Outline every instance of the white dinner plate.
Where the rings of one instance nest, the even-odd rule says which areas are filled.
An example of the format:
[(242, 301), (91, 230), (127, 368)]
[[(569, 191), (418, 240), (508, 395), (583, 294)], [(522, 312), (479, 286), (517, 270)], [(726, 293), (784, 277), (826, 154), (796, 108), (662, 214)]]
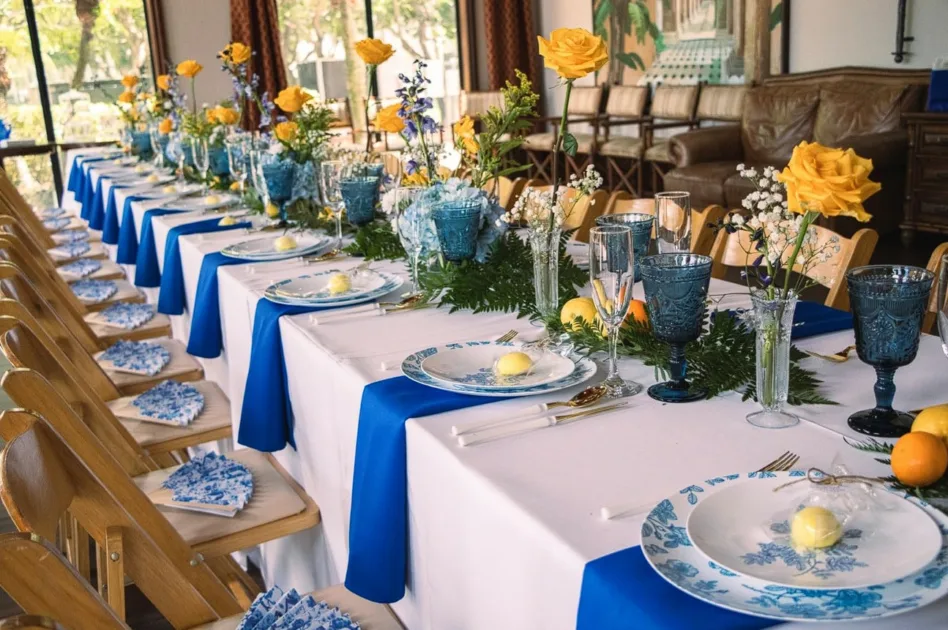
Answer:
[(892, 493), (922, 508), (927, 516), (936, 523), (941, 539), (940, 551), (932, 563), (909, 576), (865, 588), (843, 589), (820, 589), (786, 586), (735, 572), (709, 559), (694, 544), (687, 531), (686, 524), (696, 507), (717, 493), (738, 484), (760, 484), (763, 492), (772, 492), (773, 488), (805, 476), (804, 470), (780, 473), (760, 472), (733, 474), (699, 481), (682, 489), (663, 500), (648, 514), (641, 528), (641, 549), (649, 564), (667, 581), (689, 595), (719, 607), (755, 616), (786, 621), (852, 621), (892, 616), (932, 603), (948, 592), (948, 517), (924, 501), (903, 493)]
[(403, 281), (400, 277), (394, 274), (365, 270), (350, 274), (351, 289), (343, 293), (330, 294), (328, 284), (331, 277), (342, 272), (336, 268), (276, 282), (267, 287), (264, 294), (267, 299), (284, 304), (311, 306), (331, 306), (352, 305), (375, 299), (393, 291), (402, 285)]
[(857, 510), (843, 525), (843, 538), (833, 546), (822, 550), (796, 549), (790, 542), (790, 519), (797, 506), (804, 502), (812, 489), (812, 482), (804, 481), (776, 492), (760, 483), (734, 484), (710, 496), (695, 507), (687, 521), (687, 532), (695, 546), (712, 561), (732, 571), (783, 586), (815, 589), (862, 588), (903, 578), (930, 564), (941, 548), (941, 536), (936, 524), (920, 507), (880, 488), (874, 491), (875, 508), (870, 512)]
[(575, 364), (569, 359), (548, 350), (531, 350), (527, 352), (534, 361), (529, 372), (518, 376), (500, 376), (495, 373), (494, 364), (499, 358), (508, 353), (522, 350), (522, 344), (510, 347), (491, 344), (471, 346), (459, 344), (460, 347), (440, 352), (425, 359), (421, 364), (422, 370), (436, 380), (455, 385), (476, 385), (481, 387), (500, 391), (548, 384), (567, 377), (575, 370)]
[(330, 244), (331, 239), (323, 234), (293, 234), (298, 246), (292, 250), (276, 251), (275, 241), (283, 235), (277, 234), (270, 234), (264, 237), (245, 241), (228, 246), (221, 250), (222, 254), (228, 257), (259, 261), (273, 261), (296, 257), (312, 253)]
[(207, 196), (189, 198), (175, 202), (175, 207), (188, 210), (212, 210), (228, 206), (236, 203), (240, 200), (237, 196), (224, 193), (213, 193)]

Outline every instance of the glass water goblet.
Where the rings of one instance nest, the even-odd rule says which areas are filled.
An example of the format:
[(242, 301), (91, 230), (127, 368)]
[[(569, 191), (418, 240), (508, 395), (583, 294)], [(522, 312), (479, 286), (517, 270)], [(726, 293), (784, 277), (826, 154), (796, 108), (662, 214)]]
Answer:
[(420, 291), (420, 281), (419, 277), (420, 267), (425, 254), (427, 241), (433, 228), (432, 205), (425, 198), (423, 187), (397, 187), (395, 191), (395, 211), (397, 233), (402, 244), (409, 256), (410, 269), (412, 276), (412, 289), (407, 295), (417, 295)]
[(191, 138), (192, 153), (195, 167), (200, 172), (203, 186), (202, 195), (206, 196), (208, 192), (207, 174), (210, 166), (210, 161), (209, 148), (207, 139), (199, 138)]
[(659, 401), (677, 403), (697, 401), (707, 397), (707, 390), (690, 384), (686, 379), (687, 363), (685, 353), (686, 344), (697, 339), (701, 334), (706, 317), (708, 288), (710, 281), (712, 259), (707, 256), (684, 253), (666, 253), (646, 257), (641, 264), (641, 268), (647, 312), (655, 337), (670, 344), (670, 368), (671, 380), (651, 386), (648, 390), (649, 396)]
[(596, 218), (596, 224), (600, 226), (613, 225), (624, 225), (630, 228), (632, 235), (632, 245), (634, 256), (634, 278), (635, 282), (641, 281), (641, 272), (640, 265), (643, 258), (649, 254), (654, 217), (648, 214), (631, 212), (607, 215)]
[(620, 328), (626, 317), (631, 301), (635, 268), (632, 229), (625, 225), (606, 225), (590, 229), (589, 245), (590, 280), (593, 287), (593, 300), (600, 319), (606, 329), (609, 343), (609, 362), (607, 378), (602, 383), (606, 388), (606, 397), (619, 398), (636, 394), (642, 391), (643, 386), (637, 382), (623, 380), (618, 373), (617, 347)]
[(857, 412), (849, 417), (848, 424), (854, 431), (877, 437), (898, 437), (910, 431), (914, 417), (909, 414), (892, 408), (895, 393), (894, 374), (897, 368), (912, 363), (917, 353), (922, 322), (928, 307), (934, 274), (922, 268), (897, 265), (871, 265), (850, 270), (846, 277), (853, 315), (857, 354), (862, 361), (874, 367), (876, 374), (874, 389), (876, 404), (874, 408)]
[(341, 183), (349, 171), (349, 167), (344, 161), (327, 161), (320, 164), (320, 186), (323, 202), (330, 210), (335, 220), (336, 228), (336, 248), (341, 249), (343, 240), (342, 233), (342, 214), (345, 207)]
[(170, 136), (167, 150), (168, 156), (177, 166), (177, 170), (176, 174), (177, 180), (177, 186), (180, 190), (184, 183), (184, 166), (186, 158), (184, 148), (184, 140), (181, 132), (175, 132)]
[(228, 158), (228, 164), (231, 176), (233, 181), (237, 182), (241, 193), (243, 193), (247, 176), (247, 162), (248, 142), (246, 137), (241, 134), (234, 134), (225, 141)]
[(253, 143), (250, 149), (250, 175), (252, 183), (266, 213), (270, 205), (270, 198), (266, 180), (263, 173), (263, 160), (267, 151), (267, 146), (263, 141), (258, 141)]
[(659, 253), (669, 253), (690, 252), (691, 246), (691, 214), (690, 193), (684, 192), (664, 192), (655, 194), (655, 207), (657, 220), (656, 229), (656, 239)]
[(942, 257), (939, 268), (938, 284), (937, 289), (936, 318), (937, 326), (942, 345), (943, 352), (948, 356), (948, 302), (948, 270), (948, 254)]
[(151, 125), (148, 130), (152, 149), (154, 154), (154, 163), (156, 167), (160, 169), (164, 167), (164, 153), (161, 144), (161, 135), (158, 130), (156, 125)]

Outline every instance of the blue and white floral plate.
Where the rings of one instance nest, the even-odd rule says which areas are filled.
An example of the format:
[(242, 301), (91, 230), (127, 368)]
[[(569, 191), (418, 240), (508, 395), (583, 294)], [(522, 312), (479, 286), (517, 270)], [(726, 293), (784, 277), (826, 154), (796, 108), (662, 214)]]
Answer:
[(923, 501), (907, 495), (898, 494), (919, 507), (937, 524), (942, 540), (940, 550), (932, 563), (907, 577), (863, 588), (816, 589), (786, 586), (732, 571), (711, 560), (695, 547), (686, 529), (686, 524), (695, 507), (718, 491), (740, 483), (759, 483), (769, 491), (778, 485), (806, 476), (802, 470), (787, 473), (755, 472), (716, 477), (686, 487), (658, 504), (646, 517), (641, 530), (641, 548), (649, 564), (666, 580), (684, 592), (716, 606), (755, 616), (786, 621), (851, 621), (891, 616), (930, 604), (948, 593), (948, 517)]
[(359, 304), (379, 298), (399, 288), (403, 283), (402, 278), (394, 274), (366, 270), (350, 274), (351, 290), (342, 293), (331, 294), (328, 289), (328, 283), (331, 277), (342, 272), (337, 268), (277, 282), (266, 288), (264, 295), (267, 299), (280, 304), (310, 306), (338, 306)]
[(576, 362), (575, 368), (568, 376), (552, 382), (536, 385), (516, 386), (502, 389), (474, 384), (452, 383), (439, 380), (425, 372), (422, 365), (427, 359), (440, 353), (454, 351), (465, 347), (490, 346), (500, 349), (505, 352), (515, 351), (521, 345), (509, 342), (481, 341), (469, 341), (424, 349), (411, 355), (404, 360), (401, 367), (405, 376), (418, 383), (443, 390), (477, 396), (494, 397), (521, 397), (554, 392), (574, 386), (587, 381), (595, 375), (597, 370), (595, 363), (586, 357)]
[[(842, 539), (831, 547), (821, 550), (795, 549), (790, 540), (790, 520), (798, 505), (803, 505), (815, 488), (807, 481), (773, 491), (780, 483), (758, 480), (757, 482), (733, 484), (709, 495), (695, 506), (687, 520), (687, 533), (695, 547), (718, 565), (737, 573), (785, 586), (812, 589), (863, 588), (903, 578), (929, 565), (939, 553), (942, 543), (938, 526), (920, 507), (898, 495), (880, 488), (872, 490), (871, 510), (855, 509), (842, 525)], [(834, 488), (821, 491), (825, 498), (840, 490)], [(862, 488), (850, 486), (846, 492), (863, 493)]]
[(516, 376), (501, 376), (495, 373), (494, 366), (496, 361), (506, 354), (517, 351), (524, 351), (522, 344), (494, 344), (472, 345), (461, 344), (460, 348), (444, 350), (425, 359), (420, 366), (426, 374), (439, 381), (449, 384), (476, 385), (488, 389), (503, 391), (518, 388), (540, 386), (555, 382), (568, 377), (574, 370), (576, 366), (570, 359), (547, 350), (529, 350), (525, 352), (534, 362), (528, 373)]
[(296, 248), (280, 251), (276, 249), (275, 243), (280, 236), (269, 235), (263, 238), (257, 238), (230, 245), (221, 250), (222, 254), (229, 257), (253, 261), (276, 261), (311, 254), (329, 245), (332, 239), (325, 235), (304, 233), (290, 235), (296, 240)]

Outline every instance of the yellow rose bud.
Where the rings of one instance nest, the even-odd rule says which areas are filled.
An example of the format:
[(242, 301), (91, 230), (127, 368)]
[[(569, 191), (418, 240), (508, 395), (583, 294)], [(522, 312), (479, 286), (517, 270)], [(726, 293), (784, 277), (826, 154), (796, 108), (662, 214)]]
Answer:
[(130, 104), (134, 103), (136, 97), (134, 93), (130, 91), (125, 91), (118, 96), (118, 101), (122, 103)]
[(301, 110), (305, 103), (312, 99), (312, 96), (305, 92), (298, 86), (290, 86), (280, 92), (278, 96), (274, 101), (277, 106), (286, 113), (295, 113)]
[(398, 114), (401, 107), (401, 103), (396, 103), (380, 110), (372, 121), (373, 126), (378, 130), (393, 133), (400, 133), (405, 127), (405, 122)]
[(235, 42), (230, 44), (219, 53), (219, 57), (224, 60), (237, 64), (242, 64), (247, 62), (251, 58), (252, 52), (251, 47), (239, 42)]
[(358, 54), (366, 64), (374, 65), (378, 65), (389, 59), (394, 53), (392, 46), (377, 39), (363, 39), (355, 43), (355, 49)]
[(194, 60), (187, 60), (178, 64), (176, 70), (179, 75), (189, 78), (194, 78), (203, 70), (203, 66)]
[(873, 167), (871, 160), (861, 158), (851, 149), (833, 149), (819, 144), (802, 141), (794, 150), (789, 164), (776, 178), (786, 186), (788, 208), (795, 213), (819, 212), (824, 216), (844, 216), (853, 217), (862, 222), (868, 221), (871, 217), (864, 209), (863, 202), (881, 189), (881, 185), (868, 179)]
[(275, 218), (280, 216), (280, 210), (277, 206), (272, 203), (267, 205), (265, 212), (267, 216), (271, 218)]
[(283, 142), (290, 142), (295, 139), (298, 131), (298, 127), (297, 123), (290, 121), (282, 122), (276, 125), (274, 132), (278, 139)]
[(217, 121), (216, 108), (205, 109), (204, 111), (207, 122), (214, 125)]
[(235, 181), (230, 184), (229, 189), (232, 191), (240, 191), (241, 189), (241, 185), (239, 181)]
[(217, 121), (226, 125), (231, 125), (235, 124), (239, 121), (240, 115), (234, 108), (222, 106), (217, 106), (214, 111)]
[(582, 28), (562, 28), (552, 31), (549, 41), (538, 35), (539, 52), (544, 58), (545, 66), (553, 70), (563, 79), (577, 79), (599, 70), (608, 60), (608, 52), (603, 39)]
[(171, 84), (171, 79), (170, 75), (166, 74), (161, 74), (156, 79), (156, 84), (158, 88), (164, 91), (169, 91)]
[(158, 128), (159, 133), (164, 134), (168, 134), (172, 132), (173, 128), (173, 121), (169, 118), (165, 118), (159, 123)]
[(477, 153), (478, 145), (476, 138), (474, 126), (474, 121), (470, 116), (466, 115), (452, 125), (455, 139), (455, 144), (463, 148), (465, 152), (472, 155)]
[(122, 85), (129, 90), (133, 89), (138, 83), (139, 79), (137, 76), (129, 74), (130, 75), (124, 75), (121, 81)]

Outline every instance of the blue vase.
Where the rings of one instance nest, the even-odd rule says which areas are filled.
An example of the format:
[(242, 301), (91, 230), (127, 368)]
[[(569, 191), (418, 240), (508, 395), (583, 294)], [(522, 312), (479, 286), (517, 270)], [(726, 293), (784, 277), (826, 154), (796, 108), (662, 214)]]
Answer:
[(706, 303), (712, 263), (711, 257), (684, 253), (669, 253), (647, 256), (642, 260), (641, 269), (647, 311), (654, 336), (670, 345), (670, 366), (671, 380), (651, 386), (648, 390), (649, 396), (657, 400), (676, 403), (700, 400), (707, 397), (707, 390), (690, 385), (686, 379), (687, 365), (685, 355), (686, 344), (697, 339), (701, 334), (706, 316)]
[(222, 146), (219, 146), (210, 148), (209, 157), (210, 171), (216, 176), (221, 177), (230, 175), (229, 161), (226, 148)]
[(295, 163), (290, 160), (275, 160), (262, 165), (263, 176), (266, 182), (268, 193), (271, 201), (278, 206), (282, 206), (283, 204), (291, 199), (293, 186), (295, 175)]
[(894, 375), (896, 368), (912, 363), (917, 353), (922, 322), (928, 306), (934, 274), (922, 268), (892, 265), (874, 265), (851, 269), (846, 276), (852, 309), (857, 352), (860, 359), (875, 368), (877, 378), (874, 388), (876, 403), (875, 408), (854, 413), (847, 422), (854, 431), (878, 437), (898, 437), (910, 431), (914, 417), (909, 414), (894, 410), (892, 404), (895, 393)]
[(379, 200), (379, 176), (366, 176), (343, 179), (340, 183), (341, 194), (345, 205), (347, 221), (356, 226), (361, 226), (369, 223), (374, 219), (376, 206)]
[(154, 156), (151, 144), (151, 139), (149, 131), (137, 131), (132, 133), (132, 153), (144, 161), (151, 160)]
[(473, 258), (476, 252), (477, 241), (480, 225), (482, 200), (478, 199), (442, 202), (433, 208), (432, 216), (443, 255), (448, 260), (457, 262)]
[(654, 216), (643, 213), (621, 213), (611, 215), (601, 216), (596, 219), (596, 224), (600, 226), (611, 225), (625, 225), (631, 228), (633, 244), (634, 282), (641, 281), (641, 260), (648, 255), (654, 221)]

